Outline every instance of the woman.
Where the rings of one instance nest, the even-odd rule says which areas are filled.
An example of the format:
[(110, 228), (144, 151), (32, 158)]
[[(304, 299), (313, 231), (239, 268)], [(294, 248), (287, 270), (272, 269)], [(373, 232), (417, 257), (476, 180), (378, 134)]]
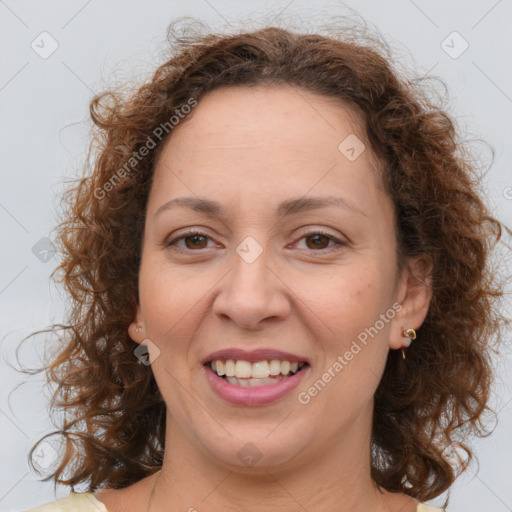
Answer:
[(92, 172), (67, 194), (68, 213), (60, 228), (62, 279), (74, 302), (63, 337), (67, 344), (47, 369), (58, 386), (54, 403), (65, 412), (61, 431), (66, 448), (52, 476), (56, 482), (74, 486), (86, 483), (88, 491), (34, 510), (171, 511), (324, 511), (421, 512), (442, 510), (424, 503), (447, 490), (472, 456), (464, 436), (480, 433), (479, 418), (486, 412), (492, 375), (489, 360), (490, 343), (501, 325), (494, 304), (502, 291), (488, 267), (492, 241), (500, 237), (500, 223), (489, 215), (476, 184), (474, 171), (457, 142), (452, 122), (414, 83), (401, 80), (375, 42), (299, 34), (272, 27), (250, 33), (177, 37), (173, 56), (155, 72), (153, 79), (129, 97), (107, 92), (93, 99), (90, 107), (100, 149)]

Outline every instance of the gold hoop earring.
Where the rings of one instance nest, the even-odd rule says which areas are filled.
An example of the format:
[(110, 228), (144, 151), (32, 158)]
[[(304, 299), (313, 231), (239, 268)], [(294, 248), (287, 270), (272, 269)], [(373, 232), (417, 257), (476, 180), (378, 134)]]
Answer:
[[(408, 328), (410, 329), (404, 329), (403, 331), (403, 335), (407, 340), (405, 347), (409, 347), (411, 342), (416, 339), (416, 331), (412, 328)], [(405, 352), (403, 347), (401, 350), (402, 353), (402, 357), (405, 361)]]

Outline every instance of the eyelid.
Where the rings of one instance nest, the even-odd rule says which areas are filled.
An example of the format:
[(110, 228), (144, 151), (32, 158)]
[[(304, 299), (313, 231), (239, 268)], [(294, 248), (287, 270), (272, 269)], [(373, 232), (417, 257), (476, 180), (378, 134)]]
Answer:
[[(186, 238), (194, 236), (201, 236), (206, 238), (209, 240), (216, 241), (209, 235), (208, 235), (205, 228), (185, 228), (185, 231), (178, 230), (178, 234), (174, 233), (167, 237), (163, 243), (164, 247), (169, 247)], [(196, 252), (198, 253), (205, 250), (205, 249), (192, 250), (188, 249), (184, 249), (178, 248), (179, 251), (184, 252)]]
[[(336, 243), (334, 247), (316, 250), (312, 249), (303, 249), (307, 251), (321, 254), (331, 252), (336, 249), (336, 246), (346, 246), (350, 243), (331, 231), (323, 228), (308, 227), (300, 234), (292, 244), (295, 245), (303, 239), (309, 236), (318, 235), (326, 236)], [(175, 246), (177, 242), (189, 237), (196, 236), (201, 236), (213, 241), (216, 241), (209, 235), (208, 235), (205, 228), (185, 228), (186, 230), (178, 233), (177, 235), (172, 235), (165, 240), (164, 245), (166, 247)], [(190, 253), (201, 253), (209, 248), (197, 249), (185, 249), (177, 248), (178, 251)]]
[(328, 228), (311, 226), (307, 226), (301, 231), (300, 231), (298, 236), (303, 237), (314, 234), (320, 234), (331, 237), (331, 238), (339, 240), (341, 242), (340, 238), (342, 236), (333, 231)]
[(294, 245), (301, 241), (303, 239), (309, 236), (317, 235), (321, 235), (325, 236), (335, 243), (335, 246), (328, 248), (316, 250), (314, 249), (305, 249), (305, 251), (322, 254), (328, 253), (343, 247), (347, 246), (349, 242), (331, 231), (324, 228), (319, 227), (317, 228), (313, 227), (309, 227), (302, 233), (301, 233), (293, 244)]

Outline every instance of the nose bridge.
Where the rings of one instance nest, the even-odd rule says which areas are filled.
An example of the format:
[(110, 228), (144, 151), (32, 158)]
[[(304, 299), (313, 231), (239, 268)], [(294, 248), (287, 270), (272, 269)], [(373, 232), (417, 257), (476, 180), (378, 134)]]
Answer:
[(253, 293), (257, 299), (262, 298), (268, 294), (269, 279), (270, 251), (264, 248), (252, 237), (247, 237), (235, 248), (236, 255), (233, 259), (234, 266), (232, 279), (233, 283), (233, 291), (241, 291)]
[(214, 310), (216, 314), (228, 317), (233, 321), (243, 327), (254, 328), (262, 321), (269, 318), (283, 318), (288, 314), (290, 305), (284, 292), (285, 288), (272, 270), (271, 254), (269, 250), (263, 248), (254, 237), (248, 236), (237, 246), (233, 255), (233, 267), (220, 292), (215, 301)]

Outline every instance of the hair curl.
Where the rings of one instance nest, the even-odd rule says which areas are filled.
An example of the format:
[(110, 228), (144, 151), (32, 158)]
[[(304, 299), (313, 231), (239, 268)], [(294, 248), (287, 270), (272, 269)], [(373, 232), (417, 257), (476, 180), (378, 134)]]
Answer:
[[(380, 166), (385, 186), (395, 205), (399, 262), (412, 255), (425, 254), (431, 257), (432, 299), (428, 314), (404, 362), (397, 351), (391, 351), (374, 401), (372, 479), (387, 491), (402, 492), (423, 501), (439, 496), (458, 476), (442, 455), (443, 447), (458, 439), (471, 458), (471, 450), (463, 443), (467, 434), (483, 435), (482, 414), (487, 410), (492, 378), (491, 348), (502, 323), (496, 305), (503, 292), (490, 265), (492, 245), (501, 237), (501, 223), (490, 215), (482, 200), (476, 167), (458, 138), (452, 120), (425, 92), (421, 79), (405, 80), (393, 68), (383, 43), (370, 36), (300, 34), (276, 27), (229, 35), (196, 34), (175, 24), (169, 28), (174, 51), (168, 61), (158, 67), (151, 80), (132, 93), (104, 92), (94, 97), (89, 107), (95, 130), (89, 157), (96, 141), (98, 150), (91, 173), (86, 172), (65, 195), (66, 215), (58, 227), (57, 243), (63, 259), (55, 271), (72, 299), (65, 325), (53, 326), (63, 344), (46, 369), (49, 381), (57, 386), (51, 404), (63, 412), (58, 433), (63, 436), (65, 449), (59, 466), (49, 478), (66, 485), (86, 483), (91, 492), (102, 486), (121, 489), (156, 471), (163, 464), (165, 408), (150, 367), (138, 364), (127, 328), (133, 319), (138, 298), (138, 274), (146, 205), (155, 164), (166, 136), (141, 161), (131, 162), (159, 126), (165, 124), (191, 97), (198, 101), (209, 92), (223, 87), (286, 84), (336, 99), (360, 113), (368, 140)], [(128, 161), (132, 169), (112, 181)]]

